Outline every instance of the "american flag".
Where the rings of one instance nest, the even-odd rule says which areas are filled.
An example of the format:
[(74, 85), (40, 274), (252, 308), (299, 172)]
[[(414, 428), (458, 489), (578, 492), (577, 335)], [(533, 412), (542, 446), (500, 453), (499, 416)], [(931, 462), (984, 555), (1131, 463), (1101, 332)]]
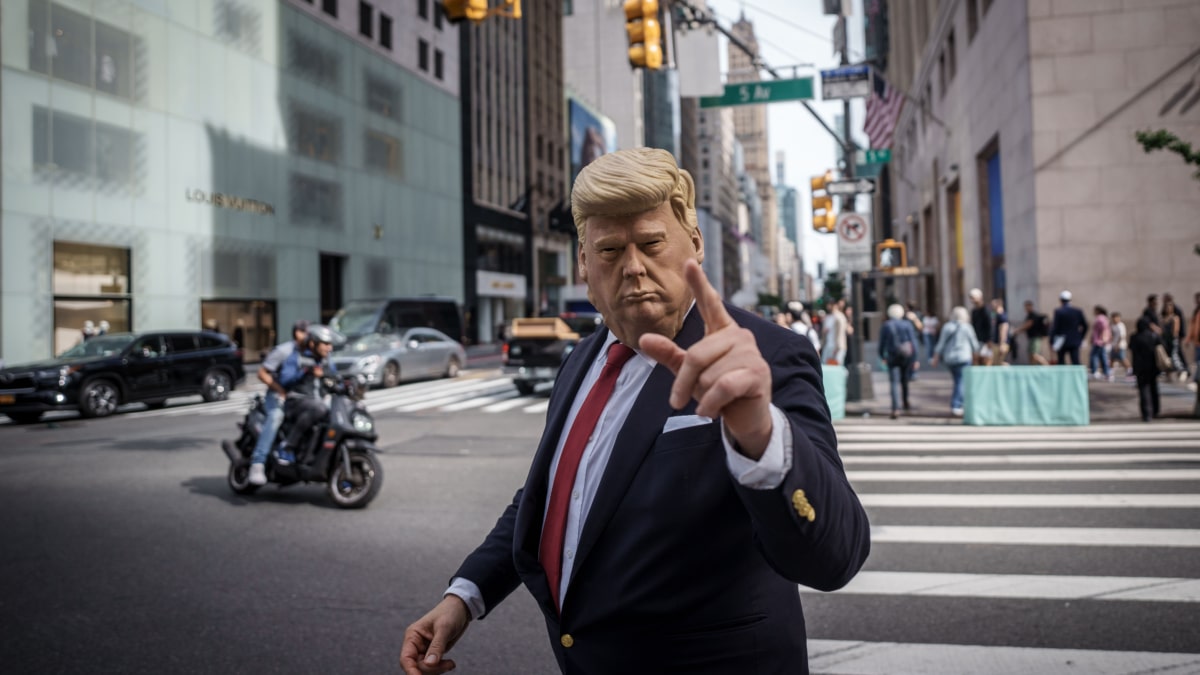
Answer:
[(904, 95), (889, 84), (879, 73), (872, 71), (873, 92), (866, 105), (866, 118), (864, 129), (869, 139), (871, 148), (885, 149), (891, 147), (895, 125), (904, 102)]

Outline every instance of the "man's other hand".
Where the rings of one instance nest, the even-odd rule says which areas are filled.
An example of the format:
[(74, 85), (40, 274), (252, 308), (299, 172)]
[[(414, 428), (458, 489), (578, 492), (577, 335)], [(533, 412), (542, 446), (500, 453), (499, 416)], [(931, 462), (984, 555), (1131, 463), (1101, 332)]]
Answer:
[(695, 259), (685, 262), (685, 275), (696, 300), (696, 306), (705, 324), (705, 337), (685, 351), (667, 337), (656, 334), (643, 335), (638, 345), (648, 356), (671, 370), (676, 376), (669, 402), (674, 409), (682, 409), (691, 398), (698, 402), (696, 414), (714, 418), (721, 417), (727, 430), (743, 454), (757, 461), (765, 450), (772, 432), (772, 420), (770, 412), (771, 388), (770, 368), (762, 356), (752, 333), (736, 324), (723, 305), (720, 294), (708, 281)]
[(443, 658), (464, 633), (470, 621), (470, 613), (465, 603), (456, 595), (446, 595), (436, 607), (406, 629), (400, 659), (400, 664), (406, 675), (439, 675), (453, 670), (456, 666), (455, 661)]

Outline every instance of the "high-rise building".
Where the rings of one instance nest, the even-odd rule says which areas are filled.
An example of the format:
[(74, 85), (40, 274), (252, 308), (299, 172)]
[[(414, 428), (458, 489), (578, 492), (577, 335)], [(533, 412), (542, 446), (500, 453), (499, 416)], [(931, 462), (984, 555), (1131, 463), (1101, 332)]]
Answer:
[[(774, 189), (770, 175), (767, 113), (765, 105), (747, 105), (734, 107), (734, 121), (737, 137), (744, 150), (745, 169), (754, 179), (762, 209), (761, 226), (752, 235), (760, 247), (769, 265), (773, 265), (775, 260), (777, 216)], [(731, 46), (728, 50), (728, 81), (732, 83), (760, 81), (761, 77), (750, 56), (738, 48)], [(731, 32), (754, 52), (758, 54), (758, 46), (753, 24), (743, 14), (731, 28)], [(766, 286), (763, 290), (775, 294), (778, 290), (775, 270), (768, 270)]]
[(1200, 57), (1196, 50), (1198, 0), (1171, 0), (1153, 3), (1082, 3), (1062, 7), (1038, 1), (1020, 2), (918, 0), (888, 3), (889, 82), (909, 96), (896, 125), (892, 161), (895, 238), (906, 243), (910, 263), (934, 270), (932, 279), (906, 282), (898, 294), (946, 315), (974, 286), (1006, 301), (1011, 313), (1029, 298), (1043, 311), (1056, 307), (1061, 290), (1071, 289), (1076, 305), (1086, 308), (1099, 304), (1135, 317), (1147, 294), (1169, 292), (1186, 298), (1195, 291), (1200, 195), (1192, 170), (1173, 153), (1144, 153), (1134, 134), (1143, 129), (1165, 129), (1185, 139), (1200, 138), (1200, 108), (1188, 103)]
[(16, 0), (2, 3), (3, 226), (0, 230), (0, 352), (9, 363), (45, 357), (75, 345), (85, 321), (107, 321), (112, 331), (202, 327), (241, 333), (249, 359), (285, 337), (294, 319), (327, 320), (348, 300), (374, 296), (434, 294), (463, 299), (460, 112), (456, 32), (442, 29), (428, 2), (325, 0), (218, 0), (202, 3), (152, 3), (112, 0), (101, 3)]
[(572, 0), (566, 3), (562, 21), (563, 43), (571, 46), (564, 53), (564, 80), (571, 93), (608, 118), (615, 124), (618, 149), (625, 149), (644, 146), (643, 70), (631, 68), (627, 56), (628, 44), (622, 3), (614, 0)]
[(552, 287), (562, 287), (567, 245), (550, 230), (550, 215), (566, 194), (565, 116), (561, 70), (561, 3), (554, 0), (534, 0), (524, 3), (522, 20), (493, 17), (479, 24), (464, 24), (461, 44), (464, 157), (464, 250), (465, 320), (471, 341), (494, 342), (510, 319), (535, 313), (545, 303)]

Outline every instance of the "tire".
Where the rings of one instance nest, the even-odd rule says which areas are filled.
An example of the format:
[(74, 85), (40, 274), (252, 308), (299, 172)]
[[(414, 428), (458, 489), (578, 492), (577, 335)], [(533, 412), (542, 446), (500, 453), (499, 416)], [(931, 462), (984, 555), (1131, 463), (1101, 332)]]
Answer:
[(251, 485), (248, 481), (249, 465), (249, 461), (242, 461), (240, 462), (231, 462), (227, 477), (227, 481), (230, 488), (234, 493), (241, 495), (250, 495), (255, 493), (259, 486)]
[(328, 492), (335, 505), (344, 509), (355, 509), (364, 508), (375, 498), (382, 486), (383, 476), (382, 467), (374, 453), (355, 449), (349, 451), (349, 458), (353, 475), (348, 478), (343, 475), (344, 468), (339, 456), (333, 463), (328, 484)]
[(384, 371), (381, 382), (382, 388), (391, 388), (397, 386), (400, 382), (400, 367), (395, 361), (388, 361), (385, 365)]
[(11, 413), (4, 413), (12, 420), (14, 424), (22, 425), (31, 424), (38, 422), (42, 416), (42, 412), (9, 412)]
[(165, 407), (166, 399), (157, 399), (144, 402), (148, 410), (156, 410), (161, 409)]
[(448, 362), (444, 377), (449, 378), (453, 378), (458, 377), (461, 367), (457, 357), (451, 356)]
[(526, 381), (513, 381), (518, 391), (521, 396), (528, 396), (534, 393), (535, 387), (533, 383)]
[(214, 368), (206, 372), (203, 381), (201, 394), (205, 402), (223, 401), (228, 399), (232, 386), (232, 379), (228, 372), (222, 369)]
[(82, 389), (79, 402), (79, 409), (82, 416), (86, 418), (97, 418), (109, 416), (114, 413), (121, 402), (121, 395), (118, 386), (110, 380), (104, 379), (96, 379), (86, 384)]

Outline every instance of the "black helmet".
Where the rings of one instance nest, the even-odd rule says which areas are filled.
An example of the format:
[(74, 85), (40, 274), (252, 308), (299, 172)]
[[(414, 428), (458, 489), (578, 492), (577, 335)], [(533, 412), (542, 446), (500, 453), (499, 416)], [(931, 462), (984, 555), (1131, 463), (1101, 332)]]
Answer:
[(326, 325), (318, 324), (310, 324), (307, 329), (307, 337), (309, 341), (316, 343), (321, 343), (333, 345), (336, 340), (334, 331)]

